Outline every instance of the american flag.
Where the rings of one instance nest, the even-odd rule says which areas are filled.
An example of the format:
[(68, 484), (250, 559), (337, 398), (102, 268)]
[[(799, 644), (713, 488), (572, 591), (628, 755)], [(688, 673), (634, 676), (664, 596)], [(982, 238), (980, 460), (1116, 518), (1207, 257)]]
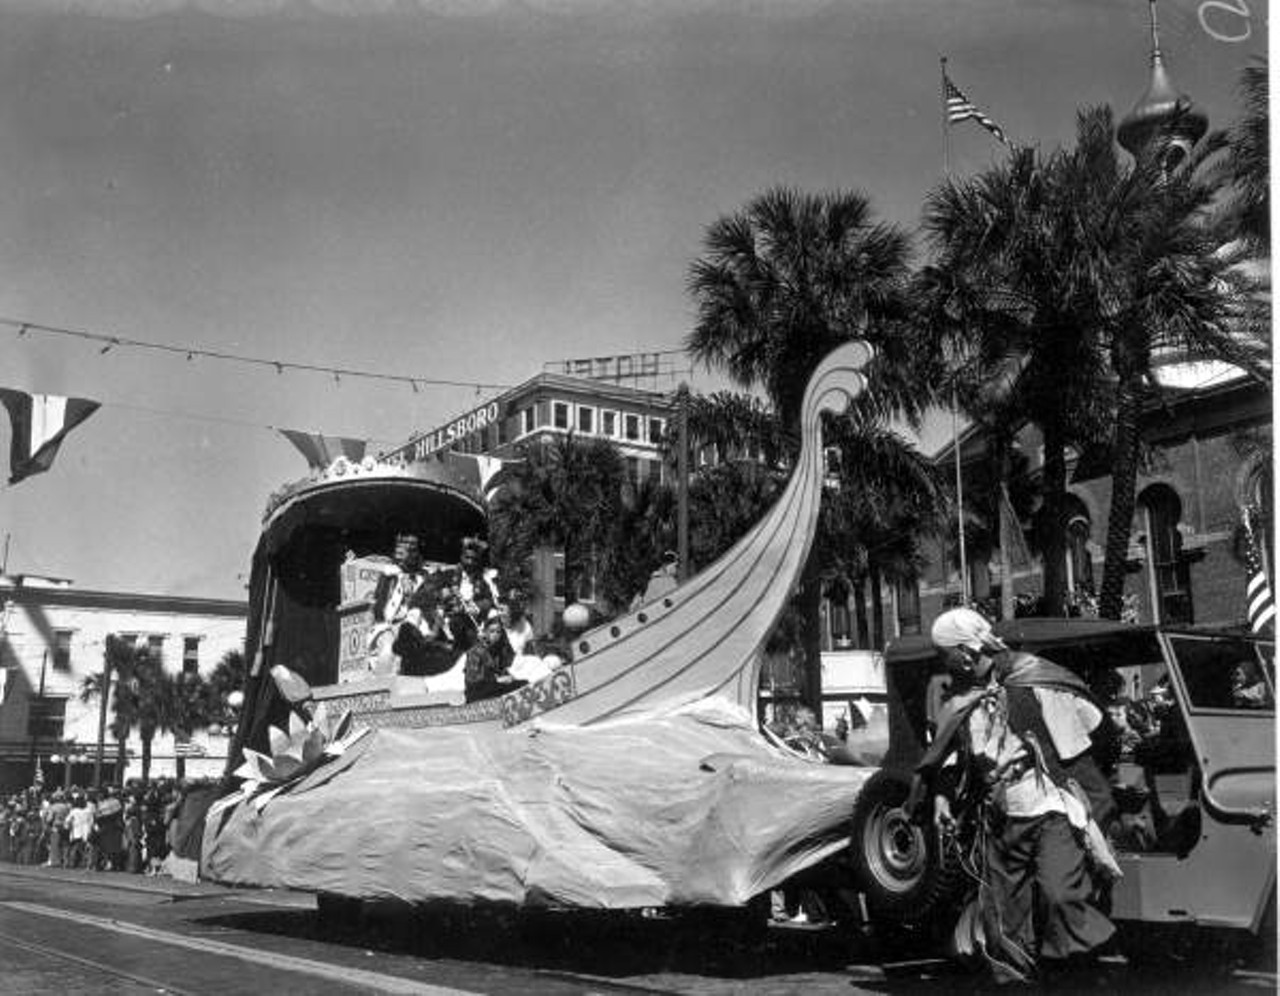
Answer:
[(1276, 613), (1275, 602), (1269, 581), (1252, 527), (1250, 509), (1246, 508), (1242, 512), (1245, 534), (1244, 552), (1248, 573), (1248, 578), (1246, 590), (1247, 611), (1251, 630), (1255, 633), (1263, 632), (1269, 626), (1274, 626), (1274, 618)]
[(204, 745), (187, 740), (177, 740), (174, 745), (175, 757), (204, 757), (207, 753), (206, 749)]
[(950, 79), (944, 71), (943, 75), (947, 120), (949, 124), (956, 124), (968, 120), (974, 120), (987, 130), (999, 141), (1007, 145), (1008, 140), (1002, 128), (976, 106)]

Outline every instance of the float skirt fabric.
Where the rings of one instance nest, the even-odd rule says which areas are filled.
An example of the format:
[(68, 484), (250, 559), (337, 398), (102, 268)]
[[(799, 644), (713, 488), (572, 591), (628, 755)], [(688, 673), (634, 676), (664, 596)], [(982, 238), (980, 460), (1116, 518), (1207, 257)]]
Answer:
[(706, 699), (697, 705), (589, 727), (528, 726), (508, 729), (453, 727), (373, 730), (339, 756), (267, 800), (249, 799), (211, 810), (204, 830), (201, 875), (228, 884), (299, 889), (365, 899), (506, 903), (603, 909), (696, 904), (737, 906), (846, 845), (854, 802), (874, 768), (815, 763), (784, 755), (765, 741), (742, 709)]

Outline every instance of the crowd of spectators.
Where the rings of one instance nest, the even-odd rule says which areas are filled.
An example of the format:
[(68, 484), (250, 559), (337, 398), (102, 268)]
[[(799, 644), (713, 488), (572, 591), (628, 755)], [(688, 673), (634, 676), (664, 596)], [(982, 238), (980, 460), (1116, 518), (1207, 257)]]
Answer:
[(171, 831), (187, 783), (164, 778), (145, 783), (134, 778), (120, 786), (51, 788), (37, 785), (14, 794), (0, 802), (0, 862), (51, 867), (155, 875), (161, 873), (172, 844)]

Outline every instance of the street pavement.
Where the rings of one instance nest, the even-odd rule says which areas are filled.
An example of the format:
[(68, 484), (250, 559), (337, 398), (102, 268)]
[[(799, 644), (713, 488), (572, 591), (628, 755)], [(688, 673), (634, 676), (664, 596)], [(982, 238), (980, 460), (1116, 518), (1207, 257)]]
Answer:
[[(587, 913), (571, 911), (512, 914), (499, 910), (378, 908), (354, 921), (331, 922), (317, 913), (314, 896), (297, 892), (235, 888), (168, 878), (0, 865), (0, 993), (92, 993), (343, 994), (359, 992), (443, 993), (678, 993), (693, 996), (761, 996), (984, 992), (985, 980), (918, 950), (891, 948), (871, 936), (816, 927), (747, 928), (740, 917), (711, 914), (691, 916)], [(1226, 966), (1180, 964), (1158, 971), (1113, 958), (1085, 984), (1148, 993), (1252, 994), (1277, 988), (1274, 974), (1226, 970)]]

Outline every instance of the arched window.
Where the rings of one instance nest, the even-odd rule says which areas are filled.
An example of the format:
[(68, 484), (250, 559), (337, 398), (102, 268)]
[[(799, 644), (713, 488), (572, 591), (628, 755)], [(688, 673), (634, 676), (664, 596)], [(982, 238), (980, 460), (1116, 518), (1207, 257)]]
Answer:
[(1067, 496), (1066, 563), (1068, 590), (1077, 594), (1092, 594), (1094, 590), (1093, 563), (1088, 544), (1091, 538), (1091, 522), (1087, 507), (1077, 497)]
[(1147, 540), (1147, 572), (1155, 618), (1155, 622), (1170, 624), (1190, 624), (1194, 621), (1188, 560), (1182, 555), (1182, 537), (1177, 527), (1181, 516), (1181, 502), (1176, 492), (1167, 485), (1159, 484), (1146, 488), (1139, 497), (1139, 505), (1144, 521)]
[(1250, 517), (1249, 522), (1259, 554), (1270, 575), (1274, 573), (1270, 558), (1274, 534), (1273, 511), (1274, 492), (1271, 467), (1268, 461), (1257, 466), (1250, 475), (1247, 487), (1247, 506)]

